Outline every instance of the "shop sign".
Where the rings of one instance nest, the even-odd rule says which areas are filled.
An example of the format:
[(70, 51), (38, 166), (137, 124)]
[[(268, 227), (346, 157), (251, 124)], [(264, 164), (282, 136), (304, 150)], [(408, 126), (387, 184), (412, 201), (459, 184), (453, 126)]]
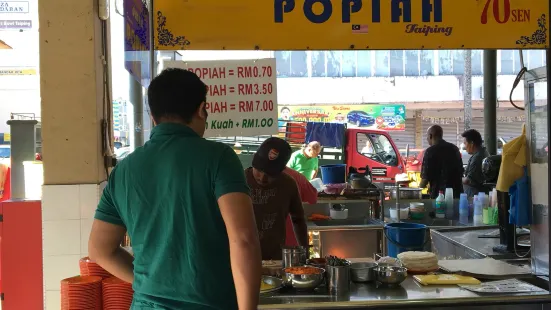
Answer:
[(405, 130), (406, 114), (405, 105), (381, 104), (371, 104), (367, 105), (351, 105), (295, 106), (279, 106), (279, 126), (280, 130), (285, 130), (285, 123), (288, 121), (312, 122), (346, 123), (349, 128), (362, 128), (377, 129), (391, 131), (400, 131)]
[(163, 61), (162, 68), (182, 68), (196, 73), (208, 86), (207, 101), (206, 105), (208, 116), (205, 137), (230, 136), (252, 136), (277, 134), (277, 98), (276, 65), (275, 59), (242, 60), (200, 61)]
[(184, 1), (154, 0), (155, 22), (154, 26), (156, 50), (255, 50), (297, 50), (400, 49), (516, 49), (523, 48), (532, 49), (549, 47), (549, 1), (535, 0), (323, 0), (238, 0), (234, 1), (220, 0), (188, 0)]
[(149, 17), (149, 10), (146, 0), (124, 0), (123, 4), (124, 16), (124, 31), (125, 53), (125, 67), (131, 76), (133, 76), (143, 87), (148, 87), (151, 78), (150, 46)]
[[(464, 116), (450, 117), (439, 117), (423, 116), (422, 119), (423, 121), (428, 122), (432, 124), (438, 124), (442, 125), (462, 123), (464, 122)], [(499, 122), (504, 123), (525, 122), (525, 115), (520, 115), (516, 116), (499, 116), (495, 119)]]
[(29, 2), (27, 1), (0, 1), (0, 13), (29, 13)]
[(32, 29), (32, 21), (30, 20), (0, 20), (0, 29), (14, 29), (18, 30), (23, 29)]
[(4, 76), (23, 75), (36, 75), (36, 70), (34, 69), (24, 69), (10, 68), (4, 69), (0, 68), (0, 76)]

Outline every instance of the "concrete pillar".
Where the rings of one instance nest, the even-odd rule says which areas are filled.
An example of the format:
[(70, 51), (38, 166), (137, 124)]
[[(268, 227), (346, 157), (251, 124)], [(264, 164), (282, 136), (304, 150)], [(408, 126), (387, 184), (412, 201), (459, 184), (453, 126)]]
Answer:
[(25, 199), (25, 187), (24, 170), (23, 161), (35, 161), (36, 145), (36, 138), (35, 127), (38, 122), (35, 120), (10, 120), (6, 122), (10, 127), (11, 143), (11, 199)]
[(483, 74), (484, 96), (484, 143), (490, 155), (497, 155), (497, 116), (496, 118), (497, 110), (497, 50), (483, 50)]
[(134, 120), (133, 137), (133, 147), (136, 148), (144, 145), (144, 134), (143, 129), (144, 117), (143, 92), (143, 88), (139, 82), (135, 78), (129, 74), (129, 95), (131, 103), (133, 106), (133, 116)]
[(422, 119), (422, 110), (416, 110), (414, 115), (415, 119), (415, 148), (422, 149), (423, 147), (423, 142), (425, 139), (425, 133), (423, 132)]
[[(87, 243), (96, 206), (106, 179), (102, 149), (103, 144), (101, 130), (104, 117), (104, 68), (102, 60), (102, 22), (98, 17), (97, 0), (50, 0), (39, 2), (40, 50), (40, 74), (44, 179), (42, 207), (43, 233), (43, 256), (45, 292), (45, 309), (50, 310), (60, 310), (60, 280), (79, 274), (79, 259), (87, 255)], [(109, 23), (103, 25), (109, 34)]]

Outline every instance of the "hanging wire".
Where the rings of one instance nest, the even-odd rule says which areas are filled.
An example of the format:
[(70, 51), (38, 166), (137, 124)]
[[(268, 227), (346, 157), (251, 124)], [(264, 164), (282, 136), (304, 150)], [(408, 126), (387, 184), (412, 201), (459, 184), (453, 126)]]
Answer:
[(520, 107), (515, 104), (512, 98), (513, 94), (514, 91), (520, 82), (521, 82), (524, 75), (528, 70), (525, 66), (524, 63), (523, 54), (522, 50), (519, 50), (520, 62), (521, 68), (515, 79), (510, 93), (509, 100), (511, 104), (512, 105), (517, 109), (522, 110), (526, 110), (522, 107)]

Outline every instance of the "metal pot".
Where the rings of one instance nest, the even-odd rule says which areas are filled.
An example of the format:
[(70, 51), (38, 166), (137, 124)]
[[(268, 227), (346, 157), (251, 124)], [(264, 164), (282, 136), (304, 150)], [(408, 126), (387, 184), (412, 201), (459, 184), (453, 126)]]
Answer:
[(298, 246), (296, 247), (282, 247), (282, 264), (283, 268), (302, 266), (306, 265), (308, 249), (305, 247)]
[[(422, 189), (418, 188), (400, 188), (400, 195), (399, 199), (422, 199)], [(397, 199), (397, 194), (396, 196), (397, 189), (395, 188), (391, 190), (391, 198), (393, 199)]]
[(370, 179), (366, 176), (364, 174), (356, 173), (351, 173), (349, 177), (349, 183), (352, 189), (365, 189), (370, 187), (371, 183)]
[(371, 183), (367, 178), (363, 177), (364, 178), (359, 178), (351, 179), (350, 178), (349, 183), (352, 189), (365, 189), (370, 187)]

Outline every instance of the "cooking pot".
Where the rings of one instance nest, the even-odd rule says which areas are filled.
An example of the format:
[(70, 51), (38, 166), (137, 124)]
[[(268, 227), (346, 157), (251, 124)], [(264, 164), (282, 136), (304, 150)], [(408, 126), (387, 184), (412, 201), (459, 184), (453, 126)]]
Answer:
[[(399, 199), (422, 199), (422, 189), (418, 188), (409, 188), (404, 187), (400, 188), (400, 195)], [(397, 199), (397, 197), (396, 193), (397, 189), (393, 188), (391, 191), (391, 198), (393, 199)]]
[(349, 179), (349, 183), (351, 188), (354, 189), (365, 189), (370, 187), (371, 183), (369, 179), (363, 174), (355, 173), (351, 173)]

